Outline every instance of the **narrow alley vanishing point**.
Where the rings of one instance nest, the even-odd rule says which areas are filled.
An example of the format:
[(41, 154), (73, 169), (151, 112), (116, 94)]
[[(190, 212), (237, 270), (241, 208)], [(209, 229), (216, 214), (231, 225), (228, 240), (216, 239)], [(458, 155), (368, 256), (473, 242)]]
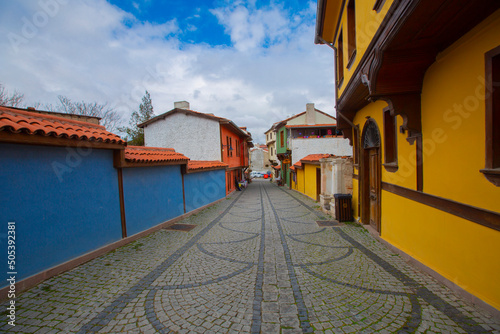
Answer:
[(16, 327), (3, 326), (0, 330), (43, 333), (50, 332), (103, 333), (118, 332), (151, 333), (298, 333), (443, 332), (474, 333), (499, 332), (499, 323), (460, 299), (447, 289), (409, 265), (372, 238), (361, 226), (351, 224), (329, 227), (319, 225), (329, 219), (313, 207), (315, 203), (306, 197), (263, 180), (257, 180), (245, 190), (181, 222), (197, 226), (189, 232), (162, 230), (47, 281), (21, 295), (16, 302), (20, 306)]

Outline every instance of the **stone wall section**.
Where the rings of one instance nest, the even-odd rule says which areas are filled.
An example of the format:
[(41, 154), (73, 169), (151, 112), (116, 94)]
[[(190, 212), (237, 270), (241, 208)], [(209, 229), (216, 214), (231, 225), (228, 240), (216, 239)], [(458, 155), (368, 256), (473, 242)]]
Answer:
[(353, 184), (352, 185), (353, 165), (353, 158), (347, 158), (333, 157), (320, 160), (321, 166), (321, 176), (322, 174), (321, 184), (320, 205), (323, 211), (337, 218), (335, 212), (335, 201), (334, 194), (352, 194)]

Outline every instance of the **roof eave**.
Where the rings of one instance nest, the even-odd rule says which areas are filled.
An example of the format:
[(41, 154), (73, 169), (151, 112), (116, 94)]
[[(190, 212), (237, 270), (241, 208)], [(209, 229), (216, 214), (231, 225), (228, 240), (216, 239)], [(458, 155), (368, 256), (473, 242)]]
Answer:
[(143, 161), (144, 162), (138, 161), (131, 161), (123, 160), (119, 167), (122, 168), (143, 167), (165, 166), (176, 165), (186, 165), (188, 164), (188, 160), (166, 161), (149, 162)]
[(232, 121), (228, 119), (220, 119), (220, 124), (230, 126), (236, 133), (240, 135), (244, 138), (250, 138), (251, 140), (251, 137), (247, 132), (243, 130), (239, 127)]
[(137, 125), (138, 127), (142, 128), (161, 119), (165, 119), (167, 117), (175, 113), (182, 112), (180, 113), (189, 114), (198, 117), (209, 119), (216, 121), (220, 121), (220, 117), (215, 116), (206, 114), (192, 110), (179, 108), (175, 108), (171, 110), (170, 110), (151, 119)]
[(22, 133), (14, 133), (7, 131), (0, 131), (0, 142), (7, 143), (34, 145), (59, 146), (60, 147), (86, 147), (100, 149), (122, 149), (126, 146), (126, 142), (118, 142), (98, 140), (89, 140), (61, 137)]
[(314, 43), (317, 44), (324, 44), (322, 37), (324, 18), (326, 3), (327, 0), (318, 0), (317, 7), (316, 22)]
[(187, 169), (186, 173), (188, 174), (201, 172), (205, 172), (217, 170), (225, 170), (229, 167), (227, 166), (215, 166), (217, 167), (201, 168), (187, 168)]

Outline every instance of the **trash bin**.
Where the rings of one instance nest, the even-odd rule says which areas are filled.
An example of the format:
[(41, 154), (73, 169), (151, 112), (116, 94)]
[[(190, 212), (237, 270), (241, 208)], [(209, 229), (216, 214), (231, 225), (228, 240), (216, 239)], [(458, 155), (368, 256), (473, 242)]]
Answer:
[(335, 217), (337, 221), (341, 222), (348, 221), (352, 221), (352, 195), (348, 194), (334, 194), (335, 202)]

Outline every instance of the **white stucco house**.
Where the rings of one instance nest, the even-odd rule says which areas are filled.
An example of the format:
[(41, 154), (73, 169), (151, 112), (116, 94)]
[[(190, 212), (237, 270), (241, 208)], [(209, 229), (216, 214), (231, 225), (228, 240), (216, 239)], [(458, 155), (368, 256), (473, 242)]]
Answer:
[(181, 101), (183, 102), (175, 102), (174, 109), (145, 122), (140, 125), (144, 130), (145, 146), (156, 147), (165, 147), (174, 148), (176, 151), (181, 152), (193, 160), (221, 160), (221, 149), (220, 118), (210, 114), (201, 113), (189, 110), (189, 102)]
[(272, 166), (269, 160), (269, 152), (264, 144), (262, 148), (258, 146), (250, 149), (250, 167), (253, 171), (264, 172), (268, 172), (272, 170), (271, 166)]
[(266, 138), (266, 144), (268, 152), (269, 160), (270, 164), (278, 164), (278, 162), (276, 150), (276, 132), (275, 125), (278, 123), (275, 123), (270, 129), (265, 132)]
[(291, 151), (292, 165), (296, 163), (309, 154), (332, 154), (336, 156), (352, 156), (352, 148), (349, 144), (349, 140), (344, 138), (341, 133), (337, 130), (337, 123), (335, 117), (314, 108), (314, 103), (308, 103), (306, 106), (306, 111), (292, 117), (286, 120), (287, 138), (287, 146)]
[(187, 156), (192, 160), (217, 160), (222, 161), (223, 151), (227, 149), (226, 141), (222, 141), (224, 129), (228, 129), (240, 137), (242, 142), (247, 140), (251, 142), (251, 135), (246, 130), (246, 128), (240, 128), (230, 120), (207, 113), (203, 113), (191, 110), (188, 102), (183, 101), (173, 103), (175, 108), (138, 125), (144, 129), (145, 146), (174, 148), (176, 151), (181, 152)]

